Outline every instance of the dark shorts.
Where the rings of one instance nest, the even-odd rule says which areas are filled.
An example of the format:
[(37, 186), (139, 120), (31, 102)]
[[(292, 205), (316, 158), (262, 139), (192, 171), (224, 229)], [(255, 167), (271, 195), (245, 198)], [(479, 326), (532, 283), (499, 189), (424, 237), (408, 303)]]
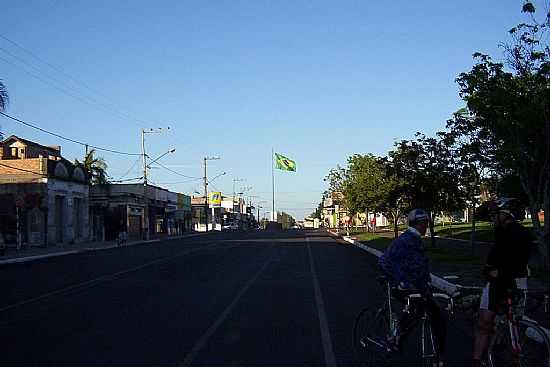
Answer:
[[(486, 309), (496, 313), (502, 309), (503, 302), (505, 301), (507, 293), (507, 289), (514, 288), (521, 290), (527, 290), (527, 283), (526, 278), (517, 278), (508, 284), (500, 283), (488, 283), (484, 288), (482, 293), (480, 305), (480, 309)], [(517, 302), (522, 302), (525, 300), (521, 299)]]

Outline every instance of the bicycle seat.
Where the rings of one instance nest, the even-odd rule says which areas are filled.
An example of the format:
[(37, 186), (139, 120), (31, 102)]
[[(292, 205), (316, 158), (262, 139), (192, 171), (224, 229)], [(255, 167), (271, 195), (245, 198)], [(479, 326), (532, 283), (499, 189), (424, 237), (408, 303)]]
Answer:
[(389, 280), (389, 278), (385, 275), (381, 275), (376, 277), (376, 281), (381, 284), (384, 284), (388, 282)]

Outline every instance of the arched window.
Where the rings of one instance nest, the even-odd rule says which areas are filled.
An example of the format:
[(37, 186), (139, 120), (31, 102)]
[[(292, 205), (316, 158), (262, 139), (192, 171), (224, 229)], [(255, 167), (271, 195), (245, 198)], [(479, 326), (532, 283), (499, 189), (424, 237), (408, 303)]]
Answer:
[(64, 164), (60, 162), (58, 162), (55, 168), (54, 174), (56, 177), (63, 178), (67, 179), (69, 176), (68, 171)]

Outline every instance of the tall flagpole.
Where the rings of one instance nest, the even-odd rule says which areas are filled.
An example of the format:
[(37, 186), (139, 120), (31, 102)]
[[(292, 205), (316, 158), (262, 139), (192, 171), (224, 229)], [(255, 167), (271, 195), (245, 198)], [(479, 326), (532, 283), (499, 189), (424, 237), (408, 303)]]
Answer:
[(275, 193), (274, 174), (274, 149), (272, 148), (271, 158), (272, 172), (272, 217), (271, 219), (274, 223), (275, 221), (275, 216), (276, 218), (275, 209)]

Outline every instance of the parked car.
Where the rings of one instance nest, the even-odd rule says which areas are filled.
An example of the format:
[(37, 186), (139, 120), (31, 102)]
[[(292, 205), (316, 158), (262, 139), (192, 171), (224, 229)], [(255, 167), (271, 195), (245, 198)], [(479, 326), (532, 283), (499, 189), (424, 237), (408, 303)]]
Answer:
[(3, 234), (0, 231), (0, 256), (6, 255), (5, 254), (6, 249), (6, 245), (5, 243)]
[(222, 226), (223, 231), (224, 230), (238, 230), (238, 225), (234, 223), (229, 223)]

